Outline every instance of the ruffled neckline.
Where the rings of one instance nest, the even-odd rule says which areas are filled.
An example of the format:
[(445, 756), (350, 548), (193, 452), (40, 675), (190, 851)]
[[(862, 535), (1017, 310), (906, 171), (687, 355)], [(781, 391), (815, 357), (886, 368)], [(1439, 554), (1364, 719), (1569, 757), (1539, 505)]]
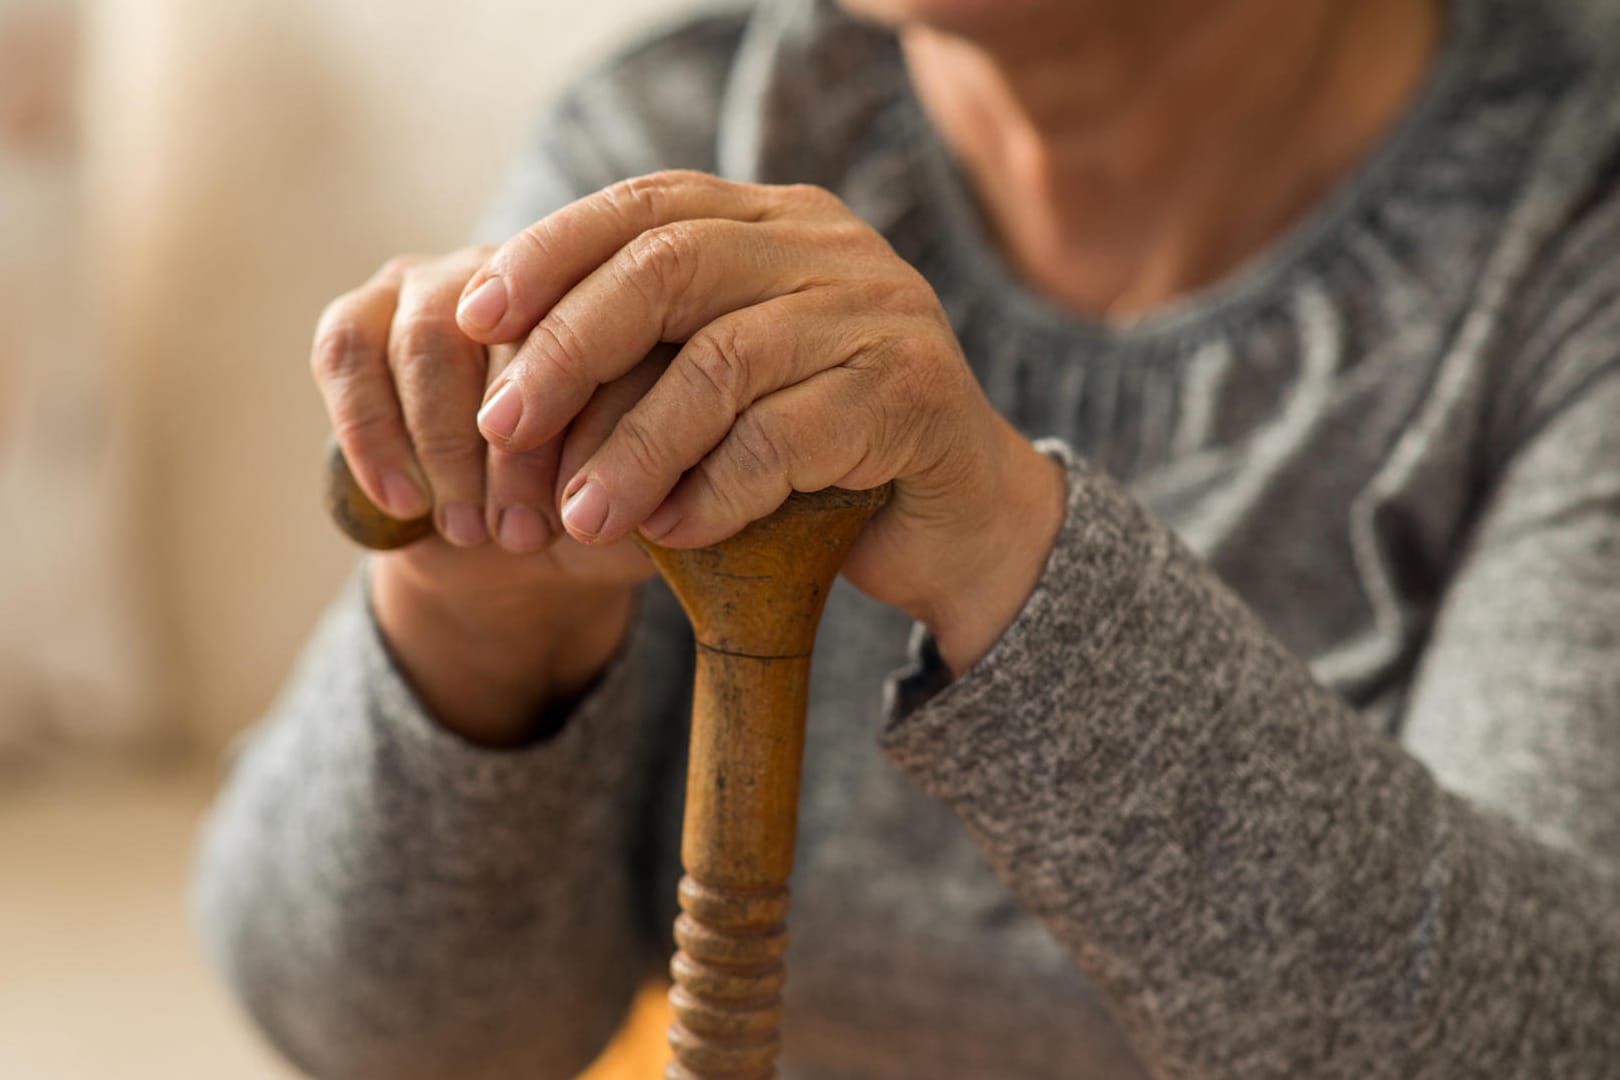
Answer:
[(1422, 156), (1434, 152), (1436, 133), (1447, 129), (1466, 100), (1470, 63), (1477, 55), (1483, 19), (1478, 0), (1450, 0), (1435, 57), (1403, 113), (1329, 193), (1262, 250), (1214, 282), (1134, 320), (1111, 323), (1072, 311), (1034, 288), (1017, 274), (992, 236), (966, 174), (927, 117), (907, 77), (897, 80), (896, 112), (911, 134), (904, 142), (926, 195), (918, 204), (937, 224), (926, 232), (938, 239), (943, 257), (962, 273), (964, 288), (996, 298), (996, 307), (1023, 327), (1113, 349), (1134, 346), (1159, 346), (1189, 339), (1207, 339), (1212, 330), (1245, 320), (1287, 293), (1286, 283), (1334, 256), (1345, 225), (1379, 203)]

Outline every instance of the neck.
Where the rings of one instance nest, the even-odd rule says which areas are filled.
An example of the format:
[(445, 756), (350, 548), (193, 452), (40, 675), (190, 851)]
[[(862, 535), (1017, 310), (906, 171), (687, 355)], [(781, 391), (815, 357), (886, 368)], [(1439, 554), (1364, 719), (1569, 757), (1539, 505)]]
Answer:
[(958, 34), (920, 25), (901, 28), (907, 66), (925, 109), (968, 173), (1003, 250), (1026, 280), (1064, 305), (1088, 314), (1128, 320), (1213, 281), (1265, 247), (1349, 172), (1400, 113), (1420, 81), (1434, 47), (1439, 21), (1431, 0), (1162, 0), (1156, 3), (1097, 1), (1062, 6), (1053, 20), (1027, 19), (1002, 36)]

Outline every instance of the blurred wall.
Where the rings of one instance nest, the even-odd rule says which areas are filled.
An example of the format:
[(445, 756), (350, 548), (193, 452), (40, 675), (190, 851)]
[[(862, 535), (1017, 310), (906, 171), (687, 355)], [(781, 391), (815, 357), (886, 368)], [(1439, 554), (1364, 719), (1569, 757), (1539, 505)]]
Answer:
[(138, 598), (134, 641), (145, 675), (127, 680), (171, 727), (218, 745), (266, 706), (301, 640), (356, 558), (319, 513), (317, 475), (326, 424), (305, 368), (309, 337), (319, 308), (394, 253), (459, 245), (544, 100), (570, 76), (625, 39), (679, 17), (691, 0), (343, 0), (83, 0), (83, 161), (87, 289), (101, 298), (100, 363), (128, 437), (116, 455), (117, 499), (123, 500), (113, 550)]
[(127, 457), (130, 430), (107, 381), (113, 366), (103, 350), (87, 249), (79, 96), (78, 3), (67, 0), (0, 0), (0, 763), (54, 736), (124, 746), (150, 741), (160, 726), (153, 658), (142, 623), (137, 559), (122, 530), (131, 515), (127, 486), (120, 482), (120, 462)]

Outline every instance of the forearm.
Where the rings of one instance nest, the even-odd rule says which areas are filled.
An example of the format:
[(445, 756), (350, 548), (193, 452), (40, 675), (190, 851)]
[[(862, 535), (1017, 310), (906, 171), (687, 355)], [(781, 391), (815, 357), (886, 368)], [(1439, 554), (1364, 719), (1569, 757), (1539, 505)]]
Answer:
[(1598, 1076), (1620, 1050), (1620, 1032), (1595, 1018), (1620, 999), (1620, 896), (1602, 868), (1540, 847), (1511, 826), (1443, 792), (1424, 768), (1318, 684), (1217, 580), (1109, 482), (1077, 466), (1067, 521), (1048, 574), (1011, 630), (976, 670), (891, 726), (885, 737), (891, 757), (923, 786), (955, 808), (1019, 898), (1042, 918), (1114, 1004), (1140, 1050), (1168, 1074), (1192, 1077), (1539, 1075)]
[(632, 793), (646, 782), (635, 691), (642, 679), (625, 664), (609, 671), (564, 731), (549, 741), (516, 751), (490, 751), (468, 744), (430, 719), (393, 668), (356, 592), (343, 600), (313, 643), (277, 709), (246, 745), (206, 830), (195, 894), (199, 920), (215, 958), (256, 1020), (281, 1049), (315, 1075), (404, 1078), (422, 1076), (572, 1076), (601, 1047), (643, 971), (646, 931), (634, 917), (631, 833), (637, 828)]
[(623, 645), (634, 611), (633, 587), (621, 585), (554, 586), (543, 596), (514, 589), (496, 590), (484, 595), (452, 597), (417, 580), (408, 567), (384, 557), (373, 560), (370, 593), (379, 627), (398, 666), (435, 720), (456, 734), (477, 744), (495, 747), (522, 745), (543, 732), (549, 716), (587, 691)]

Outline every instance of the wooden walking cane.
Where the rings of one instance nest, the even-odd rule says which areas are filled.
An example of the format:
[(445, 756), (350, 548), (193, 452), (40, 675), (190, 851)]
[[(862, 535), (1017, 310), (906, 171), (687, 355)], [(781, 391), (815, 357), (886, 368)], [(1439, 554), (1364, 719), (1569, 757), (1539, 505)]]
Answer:
[[(811, 650), (828, 591), (862, 526), (889, 496), (887, 487), (861, 493), (839, 489), (792, 495), (778, 511), (712, 548), (679, 551), (644, 545), (686, 610), (696, 637), (697, 653), (682, 854), (685, 876), (680, 884), (670, 999), (675, 1017), (668, 1034), (674, 1057), (665, 1080), (769, 1080), (776, 1076), (786, 941), (787, 884), (794, 856)], [(387, 517), (360, 490), (335, 446), (329, 459), (328, 506), (339, 526), (359, 543), (378, 549), (404, 546), (433, 531), (430, 517), (402, 523)]]

